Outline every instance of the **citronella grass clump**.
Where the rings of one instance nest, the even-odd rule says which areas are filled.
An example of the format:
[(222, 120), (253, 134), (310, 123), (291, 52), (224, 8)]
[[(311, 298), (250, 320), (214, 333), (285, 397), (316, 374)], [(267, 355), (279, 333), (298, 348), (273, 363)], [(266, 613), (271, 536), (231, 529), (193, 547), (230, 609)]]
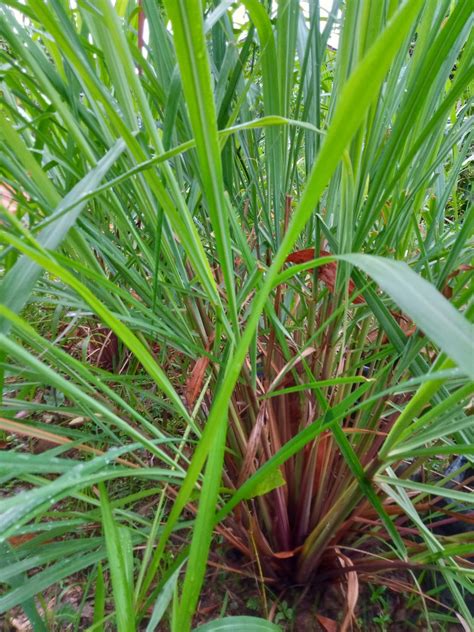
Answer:
[[(465, 595), (472, 589), (472, 543), (464, 525), (471, 523), (472, 409), (472, 214), (465, 191), (472, 137), (470, 5), (460, 0), (335, 2), (328, 13), (315, 2), (200, 2), (196, 0), (73, 2), (37, 0), (23, 4), (7, 0), (0, 6), (0, 229), (2, 278), (0, 283), (1, 471), (4, 490), (0, 503), (0, 612), (11, 619), (20, 609), (36, 630), (46, 629), (62, 586), (81, 584), (75, 629), (154, 630), (159, 625), (181, 632), (191, 629), (196, 614), (215, 534), (246, 561), (238, 571), (283, 591), (288, 585), (313, 594), (332, 581), (346, 598), (340, 623), (345, 629), (357, 616), (357, 599), (363, 582), (402, 591), (428, 622), (471, 624)], [(261, 610), (283, 627), (296, 614), (288, 596)], [(275, 622), (242, 617), (218, 624), (276, 630)], [(327, 42), (334, 31), (339, 35), (337, 50)], [(211, 619), (229, 614), (211, 607)], [(210, 562), (223, 566), (217, 550)], [(449, 522), (454, 532), (439, 531)]]

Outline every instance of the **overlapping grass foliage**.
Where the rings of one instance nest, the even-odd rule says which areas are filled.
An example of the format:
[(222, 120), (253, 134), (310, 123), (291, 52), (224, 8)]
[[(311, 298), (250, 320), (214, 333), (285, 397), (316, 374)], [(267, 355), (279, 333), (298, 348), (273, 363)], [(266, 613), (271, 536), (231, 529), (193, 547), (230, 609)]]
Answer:
[[(0, 503), (2, 613), (20, 605), (37, 629), (45, 629), (45, 616), (34, 597), (77, 572), (84, 578), (84, 599), (95, 602), (93, 629), (134, 630), (151, 616), (147, 629), (152, 631), (168, 610), (171, 628), (182, 632), (192, 627), (214, 532), (253, 561), (249, 573), (300, 586), (356, 575), (372, 582), (387, 581), (394, 570), (405, 574), (429, 611), (438, 603), (440, 621), (471, 620), (466, 597), (472, 589), (472, 538), (467, 534), (447, 536), (439, 526), (464, 524), (470, 499), (466, 474), (474, 453), (469, 403), (473, 376), (472, 289), (469, 285), (473, 215), (457, 184), (469, 165), (473, 41), (468, 1), (376, 0), (337, 2), (323, 23), (317, 2), (310, 2), (308, 15), (296, 0), (267, 3), (244, 0), (248, 21), (238, 26), (231, 21), (235, 3), (186, 0), (98, 1), (36, 0), (22, 4), (8, 0), (0, 6), (0, 175), (4, 201), (1, 218), (0, 351), (3, 392), (0, 426), (9, 442), (0, 459), (5, 494)], [(340, 21), (338, 51), (327, 46), (330, 31)], [(431, 573), (431, 589), (419, 585)]]

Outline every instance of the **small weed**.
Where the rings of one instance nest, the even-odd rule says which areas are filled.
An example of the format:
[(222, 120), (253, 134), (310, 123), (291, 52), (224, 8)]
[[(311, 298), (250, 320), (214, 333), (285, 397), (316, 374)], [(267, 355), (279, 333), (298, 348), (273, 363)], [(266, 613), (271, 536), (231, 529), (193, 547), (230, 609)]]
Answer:
[(254, 596), (252, 596), (247, 599), (245, 604), (248, 609), (252, 610), (257, 612), (260, 611), (260, 603), (258, 598)]
[(381, 630), (385, 631), (392, 622), (392, 618), (390, 612), (390, 604), (386, 593), (387, 591), (387, 587), (383, 585), (378, 586), (371, 586), (370, 603), (374, 605), (378, 610), (378, 614), (373, 617), (373, 622), (379, 625)]
[(275, 616), (274, 622), (277, 624), (285, 622), (293, 622), (295, 618), (295, 612), (293, 608), (291, 608), (286, 600), (283, 600), (279, 605), (278, 611)]

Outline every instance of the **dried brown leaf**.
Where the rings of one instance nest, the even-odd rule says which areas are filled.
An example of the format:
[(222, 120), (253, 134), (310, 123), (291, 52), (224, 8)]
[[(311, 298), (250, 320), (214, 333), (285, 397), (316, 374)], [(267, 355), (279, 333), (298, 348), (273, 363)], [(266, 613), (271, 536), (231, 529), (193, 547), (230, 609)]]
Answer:
[[(328, 288), (332, 292), (334, 293), (337, 270), (337, 262), (329, 262), (318, 267), (318, 277)], [(315, 258), (315, 248), (308, 248), (302, 250), (296, 251), (292, 253), (286, 258), (286, 262), (297, 263), (295, 264), (305, 263)], [(358, 304), (365, 303), (365, 299), (361, 296), (356, 296), (353, 301), (353, 302)], [(355, 290), (355, 285), (353, 281), (349, 279), (349, 293), (352, 294)], [(329, 252), (321, 249), (320, 254), (321, 257), (331, 256)]]
[(338, 632), (338, 626), (336, 621), (325, 616), (316, 613), (316, 617), (318, 622), (325, 631), (326, 632)]
[(201, 390), (206, 370), (209, 363), (209, 358), (205, 356), (200, 358), (196, 361), (192, 370), (188, 377), (185, 387), (185, 394), (186, 402), (189, 408), (193, 407)]
[(258, 446), (261, 444), (260, 438), (264, 425), (267, 414), (267, 402), (264, 401), (259, 411), (254, 425), (246, 446), (245, 456), (239, 475), (238, 482), (238, 486), (242, 485), (245, 480), (250, 476), (251, 472), (255, 471), (254, 462)]
[[(346, 605), (346, 610), (343, 621), (341, 625), (340, 632), (347, 632), (347, 631), (355, 620), (355, 609), (357, 604), (359, 593), (359, 585), (357, 573), (355, 571), (347, 573)], [(343, 568), (354, 567), (352, 560), (348, 557), (340, 552), (340, 550), (336, 548), (336, 552), (340, 563)]]
[(288, 559), (293, 557), (299, 553), (302, 550), (303, 546), (299, 546), (292, 550), (273, 553), (273, 557), (277, 558), (278, 559)]
[(34, 538), (36, 534), (35, 534), (29, 533), (31, 534), (25, 534), (17, 536), (12, 536), (8, 538), (8, 540), (9, 544), (13, 547), (18, 547)]

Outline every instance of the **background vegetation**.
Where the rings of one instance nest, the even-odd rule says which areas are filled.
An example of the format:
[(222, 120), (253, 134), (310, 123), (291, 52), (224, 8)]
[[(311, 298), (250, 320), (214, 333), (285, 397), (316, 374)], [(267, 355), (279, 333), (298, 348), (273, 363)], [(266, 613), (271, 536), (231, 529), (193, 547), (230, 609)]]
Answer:
[[(472, 582), (472, 441), (473, 313), (471, 274), (473, 213), (470, 190), (473, 47), (469, 1), (336, 0), (327, 16), (317, 3), (199, 0), (77, 0), (5, 1), (0, 6), (0, 168), (1, 190), (0, 377), (2, 384), (0, 473), (4, 492), (0, 501), (0, 610), (10, 622), (20, 606), (34, 629), (170, 629), (183, 632), (207, 619), (225, 618), (200, 629), (278, 629), (293, 622), (293, 594), (319, 595), (332, 582), (343, 599), (338, 626), (356, 626), (367, 584), (379, 605), (387, 595), (403, 594), (404, 606), (418, 612), (425, 626), (471, 628)], [(223, 570), (230, 590), (234, 576), (247, 577), (250, 597), (257, 594), (256, 617), (230, 618), (229, 595), (206, 618), (206, 567)], [(60, 601), (72, 583), (81, 585), (75, 611), (63, 613)], [(331, 625), (323, 602), (305, 629)], [(327, 44), (335, 27), (341, 29), (337, 51)], [(232, 20), (236, 8), (246, 17)]]

